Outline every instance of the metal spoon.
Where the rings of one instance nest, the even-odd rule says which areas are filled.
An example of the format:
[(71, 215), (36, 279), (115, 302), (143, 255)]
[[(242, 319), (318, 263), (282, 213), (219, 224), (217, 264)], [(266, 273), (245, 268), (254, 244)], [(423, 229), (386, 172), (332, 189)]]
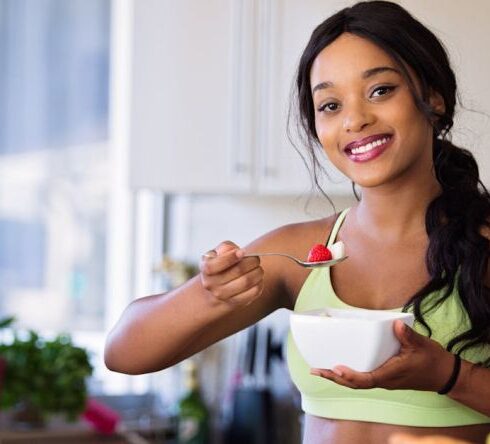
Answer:
[(343, 256), (343, 257), (326, 261), (311, 262), (307, 261), (303, 261), (295, 257), (288, 254), (282, 253), (249, 253), (244, 255), (244, 257), (250, 257), (273, 256), (280, 256), (285, 257), (297, 263), (297, 264), (306, 268), (316, 268), (329, 267), (338, 264), (344, 260), (349, 256)]

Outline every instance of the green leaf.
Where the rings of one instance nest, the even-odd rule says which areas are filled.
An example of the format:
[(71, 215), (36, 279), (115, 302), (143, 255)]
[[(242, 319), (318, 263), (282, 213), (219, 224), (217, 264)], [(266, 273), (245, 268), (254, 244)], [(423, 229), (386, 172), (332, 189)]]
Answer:
[(0, 320), (0, 329), (9, 327), (14, 323), (16, 319), (12, 316), (13, 317), (8, 317), (1, 319)]

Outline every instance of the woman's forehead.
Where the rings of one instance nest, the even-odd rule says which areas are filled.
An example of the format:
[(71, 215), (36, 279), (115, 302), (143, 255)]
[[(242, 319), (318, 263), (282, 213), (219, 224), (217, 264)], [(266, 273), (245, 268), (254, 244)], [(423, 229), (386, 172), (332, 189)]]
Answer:
[(341, 79), (347, 76), (359, 75), (368, 70), (378, 67), (390, 67), (394, 69), (399, 69), (390, 56), (381, 48), (372, 42), (366, 39), (350, 33), (344, 33), (322, 50), (314, 60), (310, 73), (312, 84), (314, 80), (319, 81), (330, 81), (335, 82), (335, 79)]

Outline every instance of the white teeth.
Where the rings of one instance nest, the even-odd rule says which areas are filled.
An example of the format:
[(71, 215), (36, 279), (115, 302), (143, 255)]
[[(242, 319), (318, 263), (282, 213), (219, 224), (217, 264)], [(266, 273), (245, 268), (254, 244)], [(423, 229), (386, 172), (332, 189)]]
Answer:
[(385, 137), (384, 138), (374, 141), (362, 146), (355, 148), (354, 147), (351, 151), (352, 154), (358, 154), (367, 152), (378, 146), (379, 146), (387, 142), (389, 138)]

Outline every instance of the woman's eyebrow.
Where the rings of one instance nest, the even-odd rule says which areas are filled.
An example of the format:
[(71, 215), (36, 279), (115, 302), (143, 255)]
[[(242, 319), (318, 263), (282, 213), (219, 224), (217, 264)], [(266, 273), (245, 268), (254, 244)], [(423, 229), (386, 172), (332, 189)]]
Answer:
[[(393, 72), (401, 76), (401, 72), (397, 69), (392, 67), (386, 66), (377, 67), (371, 68), (365, 71), (361, 75), (361, 79), (366, 79), (381, 73), (386, 72)], [(334, 83), (330, 81), (324, 81), (326, 82), (321, 82), (314, 86), (312, 90), (313, 95), (316, 91), (326, 89), (334, 86)]]
[(386, 66), (382, 66), (373, 68), (367, 70), (362, 73), (362, 78), (365, 79), (373, 76), (387, 71), (397, 73), (395, 74), (401, 75), (401, 72), (397, 69), (392, 67)]

